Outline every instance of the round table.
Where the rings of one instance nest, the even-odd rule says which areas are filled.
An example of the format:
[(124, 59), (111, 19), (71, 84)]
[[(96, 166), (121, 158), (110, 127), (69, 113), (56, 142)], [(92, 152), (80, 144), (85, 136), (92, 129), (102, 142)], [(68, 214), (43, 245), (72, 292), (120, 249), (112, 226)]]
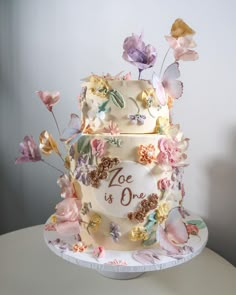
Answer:
[(146, 273), (138, 278), (133, 280), (113, 280), (103, 277), (93, 270), (77, 266), (58, 257), (49, 250), (44, 241), (43, 234), (43, 225), (23, 229), (0, 236), (0, 295), (31, 295), (54, 294), (59, 295), (82, 294), (86, 295), (88, 294), (101, 295), (110, 294), (114, 295), (119, 294), (154, 294), (169, 295), (178, 294), (185, 295), (204, 294), (216, 295), (220, 294), (231, 295), (236, 294), (236, 268), (217, 254), (207, 248), (198, 256), (185, 264), (164, 270)]

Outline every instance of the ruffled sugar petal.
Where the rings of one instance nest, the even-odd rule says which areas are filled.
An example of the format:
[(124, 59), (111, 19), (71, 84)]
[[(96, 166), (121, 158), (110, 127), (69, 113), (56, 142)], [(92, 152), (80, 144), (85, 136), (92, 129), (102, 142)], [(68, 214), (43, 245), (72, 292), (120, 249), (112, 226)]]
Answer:
[(58, 149), (57, 144), (53, 137), (47, 131), (42, 131), (39, 137), (40, 145), (41, 146), (39, 146), (41, 150), (45, 155), (49, 155), (53, 152), (57, 153), (55, 154), (60, 154), (59, 150)]
[(52, 109), (55, 104), (59, 101), (60, 97), (60, 93), (58, 92), (50, 93), (52, 92), (44, 91), (37, 91), (36, 94), (38, 94), (38, 95), (49, 111), (52, 112)]
[(35, 162), (40, 161), (42, 160), (39, 148), (35, 142), (32, 136), (25, 136), (22, 143), (20, 143), (19, 148), (21, 155), (16, 159), (15, 163), (17, 164), (27, 162)]
[(149, 44), (150, 45), (145, 46), (145, 44), (142, 40), (142, 35), (138, 36), (134, 34), (131, 35), (133, 36), (128, 37), (124, 40), (123, 47), (124, 51), (122, 55), (123, 59), (136, 66), (139, 70), (143, 70), (149, 68), (153, 66), (156, 60), (156, 56), (157, 56), (156, 50), (153, 46)]
[(176, 19), (174, 23), (172, 24), (171, 31), (171, 36), (175, 38), (182, 37), (182, 36), (191, 35), (195, 34), (195, 31), (191, 28), (181, 19)]

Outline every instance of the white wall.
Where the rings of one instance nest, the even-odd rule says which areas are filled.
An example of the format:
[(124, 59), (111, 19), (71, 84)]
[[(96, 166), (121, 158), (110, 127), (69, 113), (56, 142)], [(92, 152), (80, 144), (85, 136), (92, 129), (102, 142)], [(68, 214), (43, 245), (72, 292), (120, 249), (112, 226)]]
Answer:
[[(199, 62), (181, 63), (182, 77), (184, 84), (184, 96), (174, 105), (174, 123), (180, 123), (186, 136), (191, 137), (191, 145), (189, 151), (190, 167), (186, 169), (185, 180), (187, 194), (185, 203), (188, 208), (200, 215), (206, 220), (210, 230), (209, 246), (232, 262), (236, 264), (236, 236), (235, 224), (236, 194), (235, 190), (236, 180), (236, 102), (235, 91), (236, 45), (235, 38), (236, 32), (235, 1), (186, 1), (122, 0), (118, 1), (104, 0), (95, 1), (89, 0), (78, 1), (74, 0), (0, 0), (0, 68), (1, 78), (0, 125), (1, 185), (0, 230), (4, 232), (31, 225), (44, 222), (54, 209), (55, 204), (60, 200), (59, 191), (56, 184), (57, 173), (44, 167), (40, 164), (27, 164), (14, 166), (14, 160), (18, 153), (18, 144), (27, 133), (36, 137), (44, 128), (57, 135), (57, 132), (50, 114), (34, 94), (37, 89), (60, 90), (62, 98), (60, 104), (54, 109), (62, 127), (66, 125), (71, 112), (77, 112), (76, 97), (80, 90), (80, 79), (93, 72), (98, 74), (110, 72), (114, 74), (120, 71), (132, 71), (134, 78), (137, 73), (136, 69), (121, 59), (123, 39), (133, 32), (144, 32), (144, 38), (158, 49), (158, 67), (167, 48), (163, 36), (169, 32), (171, 24), (176, 18), (181, 17), (197, 31), (196, 39), (200, 56)], [(146, 76), (152, 73), (148, 70)]]

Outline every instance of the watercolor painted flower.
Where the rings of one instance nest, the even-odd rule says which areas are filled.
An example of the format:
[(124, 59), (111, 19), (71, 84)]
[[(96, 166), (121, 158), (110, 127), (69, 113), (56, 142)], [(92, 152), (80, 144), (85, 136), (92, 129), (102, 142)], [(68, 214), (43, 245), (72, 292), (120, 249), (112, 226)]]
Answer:
[(74, 187), (69, 178), (68, 175), (64, 174), (58, 178), (57, 183), (60, 186), (61, 190), (61, 196), (64, 198), (71, 198), (76, 196), (76, 193)]

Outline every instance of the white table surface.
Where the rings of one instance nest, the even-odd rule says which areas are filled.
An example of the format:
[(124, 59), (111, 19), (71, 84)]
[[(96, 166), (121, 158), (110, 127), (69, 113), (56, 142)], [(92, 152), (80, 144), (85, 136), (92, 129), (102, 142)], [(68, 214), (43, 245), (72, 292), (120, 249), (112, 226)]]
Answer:
[(46, 245), (43, 238), (43, 226), (41, 225), (13, 232), (0, 236), (0, 295), (44, 295), (61, 295), (80, 294), (85, 295), (92, 294), (96, 295), (137, 294), (149, 295), (153, 294), (170, 295), (177, 294), (186, 295), (205, 294), (216, 295), (220, 294), (227, 295), (236, 295), (236, 268), (217, 254), (207, 248), (198, 256), (189, 262), (182, 265), (160, 271), (146, 273), (137, 279), (120, 281), (121, 280), (113, 280), (103, 277), (93, 270), (80, 267), (63, 260), (50, 251)]

